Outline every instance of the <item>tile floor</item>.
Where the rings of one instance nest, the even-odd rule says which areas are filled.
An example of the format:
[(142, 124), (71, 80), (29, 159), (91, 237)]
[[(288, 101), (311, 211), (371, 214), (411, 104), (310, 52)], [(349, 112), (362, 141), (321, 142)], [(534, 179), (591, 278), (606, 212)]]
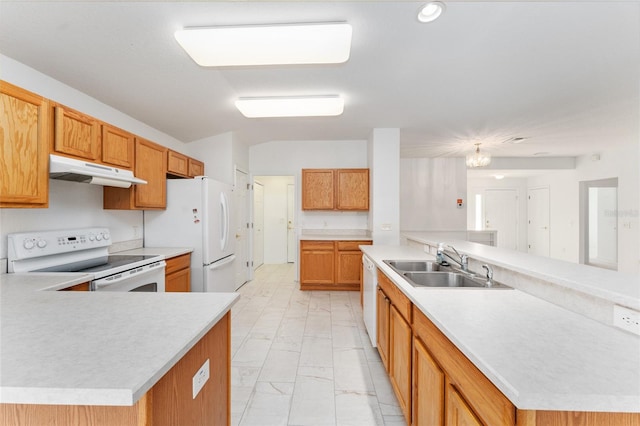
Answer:
[(405, 425), (400, 409), (377, 351), (371, 345), (364, 326), (358, 292), (300, 291), (294, 279), (294, 266), (290, 264), (277, 265), (263, 265), (255, 272), (255, 279), (240, 288), (241, 298), (232, 309), (232, 425), (316, 425)]

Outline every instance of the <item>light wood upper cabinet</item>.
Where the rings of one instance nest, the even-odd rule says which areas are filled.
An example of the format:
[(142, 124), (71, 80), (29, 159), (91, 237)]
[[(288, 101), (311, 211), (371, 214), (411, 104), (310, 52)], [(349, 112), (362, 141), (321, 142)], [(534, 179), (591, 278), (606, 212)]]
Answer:
[(132, 170), (134, 166), (134, 136), (130, 133), (107, 124), (102, 124), (102, 162), (120, 168)]
[(108, 209), (121, 209), (125, 210), (146, 209), (166, 209), (166, 184), (167, 148), (149, 141), (139, 138), (135, 138), (135, 159), (134, 176), (147, 181), (146, 185), (133, 185), (129, 188), (104, 187), (103, 208)]
[(341, 210), (364, 211), (369, 210), (369, 169), (302, 169), (302, 210)]
[(101, 161), (101, 129), (99, 121), (89, 116), (59, 104), (54, 107), (55, 115), (53, 148), (52, 151), (92, 161)]
[(336, 169), (336, 210), (350, 210), (365, 211), (369, 210), (369, 169)]
[(204, 162), (192, 158), (188, 158), (188, 176), (191, 177), (200, 176), (204, 176)]
[(187, 156), (178, 152), (169, 149), (167, 159), (167, 174), (176, 176), (181, 177), (188, 177), (189, 167), (189, 160)]
[(302, 169), (302, 210), (333, 210), (335, 207), (335, 201), (334, 194), (335, 190), (334, 177), (335, 172), (331, 169)]
[(17, 207), (44, 208), (48, 207), (48, 189), (49, 185), (48, 174), (50, 111), (48, 101), (44, 98), (5, 82), (0, 83), (0, 207), (7, 208)]

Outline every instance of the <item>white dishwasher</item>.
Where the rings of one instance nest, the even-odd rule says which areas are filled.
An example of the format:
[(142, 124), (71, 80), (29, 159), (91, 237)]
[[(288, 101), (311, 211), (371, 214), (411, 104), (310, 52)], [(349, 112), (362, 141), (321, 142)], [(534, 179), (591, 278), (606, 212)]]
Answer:
[(374, 263), (365, 255), (362, 256), (363, 268), (363, 315), (364, 323), (373, 347), (376, 347), (376, 333), (377, 311), (376, 306), (377, 300), (377, 269)]

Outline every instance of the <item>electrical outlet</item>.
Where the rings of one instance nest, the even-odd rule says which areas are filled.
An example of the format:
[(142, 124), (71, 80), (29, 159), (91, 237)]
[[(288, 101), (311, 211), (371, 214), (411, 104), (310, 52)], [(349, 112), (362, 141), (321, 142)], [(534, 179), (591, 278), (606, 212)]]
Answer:
[(209, 360), (208, 358), (205, 362), (196, 373), (193, 377), (192, 383), (193, 393), (193, 399), (195, 399), (198, 394), (208, 380), (210, 376)]
[(638, 335), (640, 335), (640, 312), (627, 308), (615, 304), (613, 309), (614, 315), (613, 322), (616, 327), (620, 328)]

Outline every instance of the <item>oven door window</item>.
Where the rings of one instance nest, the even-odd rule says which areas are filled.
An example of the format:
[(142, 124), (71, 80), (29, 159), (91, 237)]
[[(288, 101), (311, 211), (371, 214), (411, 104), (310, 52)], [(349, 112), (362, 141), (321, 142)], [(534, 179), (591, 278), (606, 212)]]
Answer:
[(145, 284), (141, 286), (129, 290), (129, 292), (157, 292), (158, 290), (157, 291), (158, 286), (157, 283), (148, 283), (150, 284)]

